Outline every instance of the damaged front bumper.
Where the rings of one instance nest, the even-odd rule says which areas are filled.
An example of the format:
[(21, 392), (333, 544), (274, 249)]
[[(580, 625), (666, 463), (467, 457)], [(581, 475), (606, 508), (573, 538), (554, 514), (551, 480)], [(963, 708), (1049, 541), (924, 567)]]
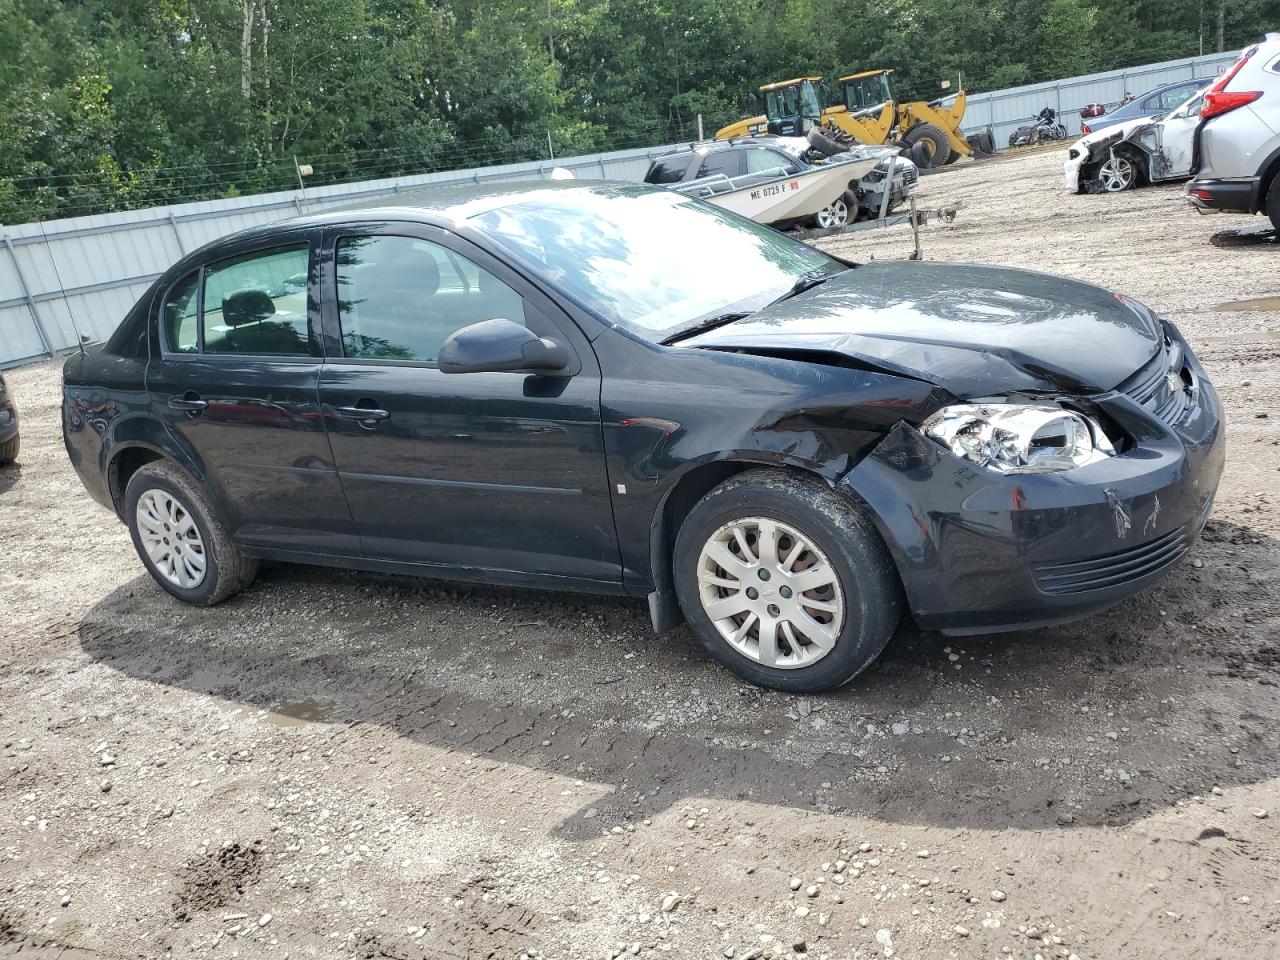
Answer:
[(1003, 475), (960, 459), (902, 422), (872, 452), (840, 480), (841, 489), (870, 508), (893, 554), (918, 625), (952, 634), (985, 633), (1050, 625), (1100, 612), (1157, 581), (1190, 549), (1208, 517), (1223, 467), (1225, 448), (1219, 397), (1187, 350), (1185, 400), (1172, 409), (1163, 403), (1142, 405), (1139, 397), (1118, 389), (1093, 402), (1133, 440), (1130, 448), (1107, 460), (1060, 473)]

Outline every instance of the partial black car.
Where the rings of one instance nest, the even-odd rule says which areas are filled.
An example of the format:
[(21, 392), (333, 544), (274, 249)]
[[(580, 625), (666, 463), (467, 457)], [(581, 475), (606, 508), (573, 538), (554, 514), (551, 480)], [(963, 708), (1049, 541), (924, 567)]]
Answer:
[(104, 346), (70, 356), (64, 368), (63, 426), (68, 455), (90, 494), (126, 522), (142, 562), (161, 587), (188, 604), (214, 604), (249, 585), (262, 559), (644, 598), (657, 631), (686, 621), (715, 658), (752, 682), (793, 691), (820, 691), (848, 681), (877, 658), (905, 610), (924, 628), (962, 634), (1046, 625), (1100, 611), (1158, 580), (1190, 549), (1209, 513), (1225, 455), (1219, 399), (1179, 331), (1140, 304), (1084, 283), (1016, 269), (909, 262), (849, 263), (706, 203), (647, 186), (569, 182), (448, 188), (390, 205), (306, 217), (221, 239), (183, 258), (150, 287)]
[(20, 438), (17, 406), (9, 390), (2, 372), (0, 372), (0, 466), (5, 466), (17, 460), (20, 449)]

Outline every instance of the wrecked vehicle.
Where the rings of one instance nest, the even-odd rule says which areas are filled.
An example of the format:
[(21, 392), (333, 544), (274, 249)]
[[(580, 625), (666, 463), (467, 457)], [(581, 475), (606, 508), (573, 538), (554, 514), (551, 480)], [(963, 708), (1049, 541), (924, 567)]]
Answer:
[(1143, 117), (1104, 127), (1080, 139), (1068, 149), (1068, 157), (1064, 164), (1064, 184), (1070, 190), (1083, 193), (1117, 192), (1148, 184), (1191, 177), (1194, 136), (1200, 114), (1202, 95), (1197, 93), (1162, 118), (1154, 119)]
[[(126, 523), (143, 566), (163, 589), (187, 604), (213, 605), (250, 585), (263, 558), (485, 583), (645, 597), (657, 631), (686, 621), (716, 659), (749, 681), (790, 691), (817, 691), (846, 683), (880, 655), (905, 610), (923, 627), (962, 635), (1050, 624), (1100, 611), (1158, 580), (1190, 549), (1209, 514), (1225, 455), (1218, 396), (1177, 329), (1140, 304), (1085, 283), (1022, 270), (913, 262), (849, 263), (704, 202), (642, 185), (564, 181), (444, 187), (382, 205), (312, 215), (252, 229), (191, 252), (154, 282), (105, 344), (71, 355), (63, 367), (65, 449), (90, 495)], [(105, 402), (101, 433), (75, 413), (86, 401)]]

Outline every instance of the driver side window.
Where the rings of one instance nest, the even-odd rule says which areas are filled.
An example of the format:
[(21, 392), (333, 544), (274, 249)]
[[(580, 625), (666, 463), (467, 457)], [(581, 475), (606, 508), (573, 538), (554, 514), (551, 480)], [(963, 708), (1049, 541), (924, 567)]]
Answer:
[(525, 305), (520, 295), (492, 274), (446, 247), (421, 239), (397, 236), (363, 236), (340, 238), (337, 245), (338, 309), (344, 355), (350, 358), (412, 360), (434, 363), (445, 340), (458, 329), (483, 320), (501, 318), (526, 326)]

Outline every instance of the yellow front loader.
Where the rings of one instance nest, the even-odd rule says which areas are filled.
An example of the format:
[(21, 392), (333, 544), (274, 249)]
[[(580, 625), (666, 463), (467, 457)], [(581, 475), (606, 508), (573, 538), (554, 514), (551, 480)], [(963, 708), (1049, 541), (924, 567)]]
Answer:
[(971, 143), (961, 130), (966, 108), (966, 95), (962, 89), (949, 98), (930, 102), (921, 101), (899, 102), (894, 96), (889, 79), (892, 69), (877, 69), (839, 77), (839, 101), (822, 112), (823, 126), (837, 129), (861, 143), (880, 144), (897, 141), (908, 147), (915, 162), (922, 167), (940, 166), (974, 154), (976, 148), (986, 153), (994, 152), (994, 140), (984, 144), (986, 131), (975, 138), (979, 143)]
[(831, 153), (846, 146), (850, 140), (870, 145), (897, 144), (907, 148), (913, 161), (920, 167), (940, 166), (976, 152), (994, 153), (994, 139), (989, 129), (969, 140), (960, 130), (967, 104), (964, 90), (945, 100), (900, 103), (894, 98), (889, 79), (892, 69), (880, 69), (840, 77), (838, 99), (827, 95), (827, 88), (821, 77), (802, 77), (763, 86), (765, 115), (743, 119), (716, 132), (717, 140), (766, 133), (809, 137), (816, 147)]

